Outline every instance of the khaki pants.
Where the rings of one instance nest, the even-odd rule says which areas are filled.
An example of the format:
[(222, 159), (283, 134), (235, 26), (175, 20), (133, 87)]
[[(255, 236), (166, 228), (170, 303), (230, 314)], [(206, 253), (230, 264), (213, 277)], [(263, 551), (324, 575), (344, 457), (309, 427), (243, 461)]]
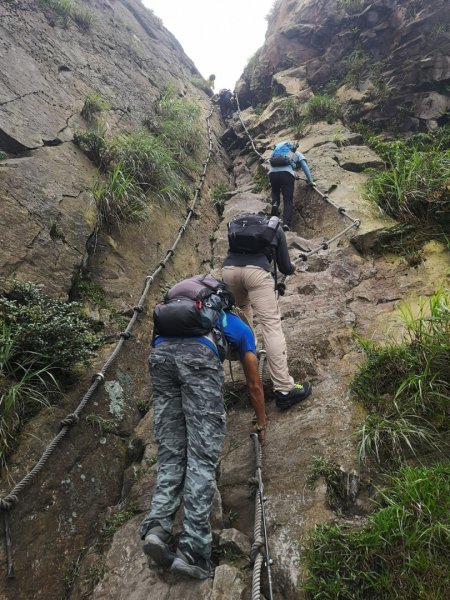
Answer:
[(274, 280), (270, 273), (261, 268), (253, 266), (238, 267), (234, 266), (227, 266), (222, 268), (222, 278), (234, 294), (237, 306), (243, 310), (249, 322), (253, 324), (253, 312), (257, 318), (261, 327), (265, 349), (267, 353), (267, 363), (274, 390), (279, 391), (290, 391), (295, 383), (289, 372), (287, 362), (287, 351), (285, 337), (282, 329), (280, 312), (274, 289)]

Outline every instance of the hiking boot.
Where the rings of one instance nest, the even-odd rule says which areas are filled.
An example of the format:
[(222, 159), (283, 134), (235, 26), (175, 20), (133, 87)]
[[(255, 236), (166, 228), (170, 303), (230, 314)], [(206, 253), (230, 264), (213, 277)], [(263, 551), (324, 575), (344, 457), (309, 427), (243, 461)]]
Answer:
[(176, 552), (176, 556), (172, 564), (171, 569), (172, 571), (198, 579), (204, 579), (213, 578), (215, 566), (210, 560), (200, 556), (185, 548), (178, 548)]
[(276, 400), (276, 404), (277, 408), (281, 411), (288, 409), (294, 405), (307, 398), (311, 392), (312, 388), (311, 384), (307, 381), (302, 384), (295, 384), (293, 388), (288, 392), (275, 391), (274, 393)]
[(291, 231), (291, 229), (289, 225), (285, 224), (282, 227), (283, 231)]
[(143, 549), (145, 554), (154, 560), (157, 565), (167, 568), (170, 567), (175, 557), (175, 553), (170, 550), (169, 543), (173, 537), (160, 526), (155, 526), (149, 530), (144, 539), (144, 544)]
[(274, 204), (272, 204), (270, 216), (279, 216), (279, 206)]

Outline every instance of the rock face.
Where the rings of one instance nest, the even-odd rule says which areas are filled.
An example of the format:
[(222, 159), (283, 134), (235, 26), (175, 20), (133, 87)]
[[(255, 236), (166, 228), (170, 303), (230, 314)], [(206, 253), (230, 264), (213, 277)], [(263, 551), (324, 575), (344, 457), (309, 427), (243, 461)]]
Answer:
[[(212, 269), (218, 274), (227, 248), (227, 221), (240, 212), (269, 210), (269, 191), (260, 187), (266, 176), (236, 116), (222, 138), (232, 147), (233, 169), (218, 142), (224, 126), (216, 113), (212, 120), (213, 154), (194, 219), (171, 262), (152, 286), (145, 313), (85, 413), (114, 421), (114, 432), (94, 430), (84, 418), (72, 429), (33, 484), (22, 493), (10, 517), (16, 579), (0, 579), (0, 597), (9, 600), (163, 599), (248, 600), (252, 594), (248, 552), (253, 539), (255, 463), (251, 441), (252, 418), (239, 365), (233, 364), (234, 384), (227, 373), (228, 428), (211, 520), (218, 567), (214, 579), (204, 582), (181, 579), (147, 562), (136, 528), (148, 509), (155, 480), (157, 444), (152, 434), (152, 410), (142, 419), (136, 405), (152, 397), (146, 364), (151, 336), (151, 308), (175, 280)], [(209, 100), (190, 83), (197, 71), (174, 39), (137, 0), (91, 0), (85, 4), (98, 16), (87, 31), (49, 11), (48, 4), (27, 0), (0, 3), (0, 149), (7, 155), (0, 160), (1, 274), (42, 283), (51, 295), (67, 297), (74, 271), (84, 262), (105, 290), (109, 302), (126, 318), (139, 298), (146, 276), (157, 266), (172, 243), (184, 219), (185, 207), (153, 205), (148, 222), (105, 232), (98, 239), (94, 255), (85, 250), (94, 225), (90, 189), (97, 170), (71, 142), (75, 130), (97, 127), (79, 117), (86, 96), (98, 91), (112, 106), (101, 115), (105, 128), (114, 132), (140, 126), (154, 100), (169, 82), (180, 95), (196, 101), (206, 115)], [(307, 484), (316, 456), (338, 463), (349, 490), (342, 502), (350, 516), (364, 511), (365, 474), (357, 469), (354, 431), (364, 417), (361, 407), (349, 397), (349, 384), (362, 357), (353, 332), (378, 340), (398, 326), (397, 304), (449, 286), (450, 263), (445, 247), (433, 241), (425, 248), (426, 260), (414, 268), (398, 256), (379, 256), (369, 252), (381, 231), (395, 225), (360, 197), (366, 167), (376, 167), (380, 160), (363, 144), (361, 136), (341, 123), (318, 122), (308, 128), (300, 141), (319, 190), (329, 195), (330, 203), (301, 181), (296, 182), (294, 225), (287, 238), (292, 260), (332, 238), (348, 224), (339, 207), (362, 224), (300, 264), (280, 302), (291, 372), (296, 381), (311, 380), (314, 391), (305, 402), (284, 413), (277, 412), (266, 374), (264, 380), (269, 417), (263, 471), (275, 597), (279, 600), (297, 600), (306, 565), (301, 542), (314, 525), (334, 518), (323, 481), (311, 489)], [(387, 58), (391, 36), (398, 31), (397, 44), (412, 60), (405, 62), (405, 78), (418, 68), (415, 41), (419, 21), (428, 35), (436, 14), (430, 2), (420, 11), (419, 3), (393, 2), (369, 3), (283, 0), (276, 3), (266, 42), (249, 79), (248, 69), (241, 85), (251, 103), (266, 101), (271, 88), (280, 93), (262, 112), (249, 108), (241, 113), (259, 152), (265, 157), (276, 140), (295, 134), (284, 122), (282, 101), (286, 95), (306, 101), (333, 71), (334, 55), (345, 58), (349, 39), (359, 31), (365, 46)], [(58, 430), (61, 419), (76, 406), (114, 346), (112, 337), (58, 408), (48, 408), (27, 424), (0, 486), (1, 497), (28, 472)], [(428, 50), (426, 35), (418, 43), (422, 53), (421, 73), (431, 76), (414, 98), (419, 124), (430, 128), (445, 106), (435, 82), (448, 79), (446, 61)], [(341, 86), (339, 94), (359, 110), (378, 111), (366, 87)], [(228, 183), (234, 188), (220, 221), (209, 195), (217, 183)], [(3, 528), (0, 537), (0, 568), (7, 571)], [(174, 534), (180, 531), (182, 515), (178, 515)], [(263, 576), (262, 593), (268, 598), (267, 582)], [(435, 1), (445, 16), (446, 3)], [(359, 8), (347, 15), (342, 6)], [(51, 236), (56, 224), (63, 235)], [(410, 46), (403, 26), (409, 24)], [(383, 43), (368, 32), (378, 31)]]
[(366, 121), (376, 128), (405, 131), (433, 129), (444, 120), (450, 105), (448, 85), (450, 77), (450, 8), (446, 0), (428, 0), (413, 3), (409, 0), (373, 2), (369, 0), (336, 1), (318, 0), (278, 0), (273, 8), (264, 45), (250, 61), (237, 87), (243, 106), (267, 102), (273, 94), (292, 95), (305, 102), (311, 95), (333, 89), (344, 104), (349, 119)]
[[(191, 79), (198, 71), (175, 39), (152, 13), (144, 8), (138, 0), (102, 1), (92, 0), (86, 4), (93, 18), (89, 30), (82, 29), (72, 20), (66, 21), (41, 0), (20, 0), (12, 2), (2, 2), (0, 8), (0, 150), (8, 156), (0, 162), (0, 212), (2, 224), (0, 272), (3, 277), (27, 279), (37, 283), (48, 282), (48, 291), (54, 295), (67, 296), (73, 276), (86, 254), (85, 245), (94, 226), (90, 192), (97, 171), (72, 142), (74, 131), (100, 126), (113, 133), (142, 127), (143, 118), (152, 113), (154, 102), (169, 83), (182, 96), (188, 93), (199, 102), (205, 104), (206, 97), (192, 86)], [(99, 94), (110, 106), (102, 115), (102, 121), (89, 124), (80, 116), (85, 100), (92, 94)], [(60, 233), (57, 239), (52, 238), (52, 224)], [(25, 222), (29, 225), (24, 229), (18, 225)]]

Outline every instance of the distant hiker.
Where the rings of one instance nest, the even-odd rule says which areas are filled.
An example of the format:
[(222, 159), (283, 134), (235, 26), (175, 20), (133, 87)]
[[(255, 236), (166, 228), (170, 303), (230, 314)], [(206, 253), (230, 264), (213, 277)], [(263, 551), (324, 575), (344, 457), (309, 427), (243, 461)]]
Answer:
[(232, 92), (228, 89), (221, 89), (218, 94), (218, 101), (220, 110), (223, 118), (226, 120), (232, 117), (233, 113), (235, 112), (234, 97)]
[(228, 223), (228, 232), (229, 252), (222, 265), (222, 278), (235, 297), (236, 304), (244, 313), (251, 325), (255, 314), (261, 327), (264, 344), (267, 355), (268, 370), (272, 381), (277, 407), (281, 410), (286, 410), (307, 397), (311, 391), (311, 384), (307, 381), (302, 384), (295, 384), (288, 370), (286, 340), (282, 329), (281, 318), (275, 291), (276, 269), (285, 275), (291, 275), (295, 270), (295, 265), (290, 261), (285, 234), (280, 225), (280, 220), (275, 216), (270, 217), (262, 213), (256, 214), (249, 213), (237, 217)]
[(290, 230), (292, 224), (293, 210), (293, 201), (295, 177), (294, 172), (296, 168), (301, 167), (309, 184), (314, 185), (313, 179), (309, 169), (304, 155), (297, 151), (298, 144), (284, 140), (276, 145), (269, 160), (270, 165), (269, 178), (272, 190), (272, 215), (279, 215), (280, 199), (280, 191), (282, 195), (284, 204), (283, 211), (283, 230)]
[[(213, 575), (214, 566), (211, 560), (211, 547), (212, 539), (209, 518), (215, 487), (215, 474), (226, 429), (226, 418), (223, 399), (224, 372), (221, 362), (227, 353), (226, 345), (237, 351), (243, 367), (252, 406), (257, 418), (255, 429), (261, 442), (264, 442), (266, 419), (263, 387), (260, 380), (253, 332), (241, 319), (230, 311), (234, 300), (226, 285), (210, 275), (199, 275), (179, 282), (166, 295), (163, 302), (155, 306), (153, 348), (149, 357), (149, 366), (153, 388), (153, 425), (155, 437), (159, 443), (157, 478), (150, 511), (141, 523), (139, 533), (144, 542), (144, 552), (159, 565), (198, 579), (205, 579)], [(183, 528), (176, 551), (173, 545), (172, 528), (175, 516), (183, 499), (184, 505), (184, 517)]]
[(216, 77), (215, 74), (211, 74), (206, 81), (206, 83), (211, 90), (214, 90), (215, 81)]

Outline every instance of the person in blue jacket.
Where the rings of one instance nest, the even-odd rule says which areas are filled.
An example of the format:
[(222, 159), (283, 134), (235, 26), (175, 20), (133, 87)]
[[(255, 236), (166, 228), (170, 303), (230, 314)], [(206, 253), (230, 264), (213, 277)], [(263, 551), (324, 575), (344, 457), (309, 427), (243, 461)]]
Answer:
[(313, 179), (305, 158), (303, 154), (297, 151), (298, 146), (295, 142), (284, 141), (277, 144), (274, 149), (274, 154), (283, 147), (289, 150), (289, 163), (281, 166), (270, 166), (269, 177), (272, 193), (272, 215), (279, 216), (280, 200), (282, 194), (284, 203), (283, 212), (283, 229), (288, 232), (292, 226), (293, 210), (293, 201), (295, 178), (294, 170), (298, 168), (302, 169), (309, 185), (314, 185)]

